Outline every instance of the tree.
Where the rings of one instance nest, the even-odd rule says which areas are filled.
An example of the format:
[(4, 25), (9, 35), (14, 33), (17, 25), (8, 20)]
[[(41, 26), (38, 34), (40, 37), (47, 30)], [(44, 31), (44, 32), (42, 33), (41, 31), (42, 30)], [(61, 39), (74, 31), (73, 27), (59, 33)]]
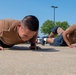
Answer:
[(59, 26), (64, 30), (65, 30), (70, 26), (67, 21), (62, 21), (64, 22), (56, 22), (56, 25)]
[(40, 33), (49, 34), (50, 34), (50, 30), (54, 27), (54, 22), (49, 20), (45, 21), (41, 27), (40, 31), (42, 32)]
[[(42, 32), (40, 33), (49, 34), (50, 34), (51, 30), (54, 26), (54, 22), (50, 20), (46, 20), (48, 21), (45, 21), (41, 27), (40, 31)], [(56, 21), (56, 26), (60, 26), (61, 28), (65, 30), (66, 29), (70, 26), (67, 21), (59, 22), (61, 21), (57, 22)]]

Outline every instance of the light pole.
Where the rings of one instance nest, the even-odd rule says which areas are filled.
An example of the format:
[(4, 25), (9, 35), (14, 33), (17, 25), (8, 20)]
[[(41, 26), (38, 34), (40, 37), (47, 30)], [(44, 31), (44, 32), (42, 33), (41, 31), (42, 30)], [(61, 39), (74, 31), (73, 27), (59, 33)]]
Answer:
[(52, 6), (50, 7), (54, 8), (54, 27), (55, 25), (55, 8), (58, 8), (58, 6)]

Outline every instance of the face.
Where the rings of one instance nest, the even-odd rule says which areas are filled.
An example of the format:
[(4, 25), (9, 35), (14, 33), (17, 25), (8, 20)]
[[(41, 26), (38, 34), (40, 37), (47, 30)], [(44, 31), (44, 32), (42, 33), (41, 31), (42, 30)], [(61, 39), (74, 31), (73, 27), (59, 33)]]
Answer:
[(24, 41), (31, 39), (36, 33), (35, 31), (32, 31), (27, 28), (28, 27), (23, 27), (20, 25), (17, 26), (18, 33), (20, 38)]

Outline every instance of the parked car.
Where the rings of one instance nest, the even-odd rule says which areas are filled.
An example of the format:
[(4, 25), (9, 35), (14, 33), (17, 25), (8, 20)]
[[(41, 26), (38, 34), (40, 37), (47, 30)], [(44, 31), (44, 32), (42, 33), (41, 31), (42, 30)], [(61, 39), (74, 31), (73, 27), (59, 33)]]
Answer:
[(37, 36), (37, 38), (36, 42), (39, 44), (41, 44), (42, 38), (39, 36)]
[(49, 43), (43, 40), (46, 38), (48, 38), (48, 34), (47, 36), (43, 36), (42, 39), (42, 43), (40, 44), (44, 45)]

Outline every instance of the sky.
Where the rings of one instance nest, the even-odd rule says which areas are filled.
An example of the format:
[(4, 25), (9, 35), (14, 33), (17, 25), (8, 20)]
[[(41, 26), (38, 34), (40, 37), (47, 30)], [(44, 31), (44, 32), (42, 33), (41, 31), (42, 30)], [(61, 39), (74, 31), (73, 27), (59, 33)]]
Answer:
[(28, 15), (35, 15), (39, 20), (39, 36), (42, 37), (43, 35), (40, 31), (40, 29), (43, 23), (47, 20), (53, 20), (54, 18), (54, 9), (50, 7), (53, 6), (57, 6), (59, 7), (55, 9), (55, 20), (56, 22), (59, 21), (61, 22), (66, 21), (70, 24), (68, 25), (76, 24), (76, 15), (75, 17), (76, 11), (76, 0), (0, 0), (0, 19), (5, 19), (9, 18), (13, 19), (22, 20), (23, 18), (24, 17)]

